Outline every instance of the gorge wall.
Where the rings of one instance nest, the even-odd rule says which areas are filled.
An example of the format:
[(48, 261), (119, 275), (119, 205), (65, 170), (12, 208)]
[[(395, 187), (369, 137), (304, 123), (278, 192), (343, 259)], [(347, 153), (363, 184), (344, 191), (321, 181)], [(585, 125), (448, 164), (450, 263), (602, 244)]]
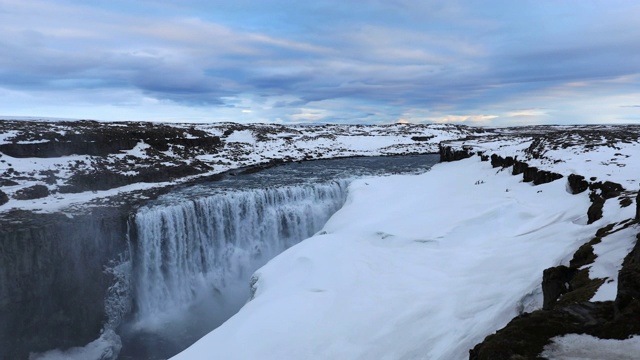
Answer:
[(97, 338), (106, 320), (105, 309), (105, 299), (108, 289), (113, 282), (112, 276), (104, 270), (127, 248), (127, 230), (128, 214), (118, 208), (99, 208), (88, 214), (69, 218), (61, 214), (29, 214), (29, 218), (11, 226), (4, 225), (0, 233), (0, 332), (0, 359), (26, 359), (30, 352), (39, 352), (51, 349), (52, 345), (63, 348), (83, 345)]

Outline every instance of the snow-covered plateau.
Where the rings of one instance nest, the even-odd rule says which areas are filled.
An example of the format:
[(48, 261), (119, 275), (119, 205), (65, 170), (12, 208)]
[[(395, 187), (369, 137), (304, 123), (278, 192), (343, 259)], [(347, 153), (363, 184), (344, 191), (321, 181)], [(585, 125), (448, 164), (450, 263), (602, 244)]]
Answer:
[(289, 126), (269, 124), (252, 124), (246, 125), (231, 123), (197, 124), (162, 124), (129, 122), (115, 123), (104, 123), (93, 121), (34, 121), (0, 120), (0, 213), (15, 209), (51, 212), (77, 204), (84, 205), (89, 202), (120, 194), (130, 194), (147, 189), (204, 179), (229, 170), (245, 167), (265, 167), (284, 162), (357, 156), (374, 156), (437, 153), (439, 141), (462, 138), (475, 133), (485, 133), (481, 129), (442, 124), (428, 125), (395, 124), (374, 126), (352, 125)]
[[(13, 280), (16, 269), (46, 268), (50, 262), (62, 261), (58, 255), (71, 253), (78, 258), (55, 270), (79, 273), (84, 282), (95, 279), (104, 286), (85, 293), (86, 301), (110, 302), (130, 279), (121, 276), (120, 267), (130, 266), (144, 277), (163, 278), (163, 287), (143, 291), (152, 297), (134, 307), (154, 310), (156, 299), (171, 298), (171, 307), (198, 296), (214, 265), (262, 255), (276, 247), (282, 252), (254, 272), (247, 284), (251, 296), (237, 313), (172, 359), (427, 359), (431, 360), (608, 359), (636, 359), (640, 353), (640, 194), (640, 126), (543, 126), (485, 129), (446, 125), (421, 125), (288, 127), (272, 125), (178, 125), (6, 122), (0, 136), (1, 166), (6, 166), (1, 185), (6, 198), (0, 246), (0, 318), (7, 317), (16, 299), (25, 300), (23, 311), (33, 311), (33, 319), (48, 316), (38, 313), (41, 295), (20, 287), (28, 284), (51, 290), (60, 274)], [(439, 152), (441, 162), (420, 175), (371, 176), (312, 188), (286, 188), (287, 194), (309, 194), (292, 203), (298, 195), (280, 195), (279, 188), (243, 192), (232, 198), (209, 198), (158, 208), (142, 206), (145, 200), (171, 191), (172, 184), (211, 180), (215, 174), (245, 166), (321, 158)], [(0, 347), (28, 348), (29, 336), (40, 338), (31, 357), (41, 359), (116, 358), (122, 344), (108, 323), (114, 316), (98, 317), (72, 296), (68, 304), (78, 310), (72, 320), (90, 324), (67, 330), (46, 328), (64, 323), (65, 308), (42, 323), (12, 317), (11, 325), (21, 323), (18, 337), (0, 322)], [(214, 212), (233, 214), (234, 229), (267, 233), (272, 245), (251, 240), (240, 250), (224, 247), (234, 241), (229, 226), (213, 252), (206, 249), (208, 226), (192, 219)], [(153, 266), (132, 265), (126, 261), (104, 264), (98, 260), (130, 253), (150, 260)], [(295, 244), (278, 244), (291, 234), (289, 226), (301, 226), (302, 235), (314, 227), (313, 236)], [(47, 196), (24, 199), (23, 194), (36, 185), (46, 186)], [(114, 138), (97, 147), (102, 132), (130, 140), (116, 146)], [(241, 222), (254, 207), (259, 215), (248, 228)], [(287, 214), (285, 223), (269, 217), (272, 212)], [(260, 224), (269, 221), (281, 230), (272, 233)], [(131, 303), (109, 307), (130, 311)], [(53, 152), (53, 157), (37, 156), (39, 151)], [(117, 174), (116, 180), (103, 180), (108, 173)], [(70, 236), (46, 237), (50, 231)], [(210, 291), (216, 299), (223, 286)], [(161, 193), (138, 192), (161, 188)], [(233, 213), (234, 203), (243, 208)], [(240, 264), (235, 271), (247, 272)]]

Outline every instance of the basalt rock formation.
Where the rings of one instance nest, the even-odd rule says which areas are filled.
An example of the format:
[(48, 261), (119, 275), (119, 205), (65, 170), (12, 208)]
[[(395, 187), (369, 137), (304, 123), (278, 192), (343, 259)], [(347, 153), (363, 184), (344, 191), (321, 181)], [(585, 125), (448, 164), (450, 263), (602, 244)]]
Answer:
[(104, 270), (110, 266), (109, 261), (126, 249), (127, 215), (122, 209), (100, 208), (86, 214), (69, 218), (62, 214), (26, 214), (19, 222), (11, 223), (5, 222), (0, 230), (0, 320), (0, 359), (27, 359), (30, 352), (41, 352), (56, 347), (65, 348), (84, 345), (97, 338), (105, 322), (105, 301), (109, 287), (113, 282), (113, 276)]
[(440, 160), (442, 162), (448, 162), (460, 160), (473, 156), (475, 154), (471, 150), (466, 148), (458, 149), (453, 148), (453, 147), (440, 144), (439, 148)]

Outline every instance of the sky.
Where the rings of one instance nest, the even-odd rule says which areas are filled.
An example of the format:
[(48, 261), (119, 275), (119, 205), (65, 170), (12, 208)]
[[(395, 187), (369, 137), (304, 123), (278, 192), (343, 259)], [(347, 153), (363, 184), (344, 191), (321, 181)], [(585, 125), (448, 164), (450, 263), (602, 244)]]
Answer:
[(288, 123), (452, 123), (487, 126), (539, 124), (640, 123), (640, 2), (633, 0), (323, 0), (306, 1), (288, 0), (0, 0), (0, 117), (26, 117), (195, 122), (218, 121)]

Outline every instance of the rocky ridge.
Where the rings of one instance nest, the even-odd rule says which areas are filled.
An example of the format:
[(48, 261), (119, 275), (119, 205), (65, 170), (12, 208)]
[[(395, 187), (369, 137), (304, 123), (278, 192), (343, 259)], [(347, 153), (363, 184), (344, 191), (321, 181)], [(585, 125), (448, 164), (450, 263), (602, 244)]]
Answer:
[[(477, 155), (501, 171), (510, 171), (535, 185), (566, 178), (568, 191), (574, 195), (587, 192), (592, 205), (586, 210), (587, 223), (602, 224), (591, 240), (579, 247), (568, 262), (545, 270), (541, 277), (543, 300), (542, 308), (529, 313), (523, 312), (504, 327), (470, 350), (469, 360), (546, 359), (545, 353), (555, 341), (568, 334), (587, 334), (597, 338), (623, 340), (640, 333), (640, 236), (638, 223), (640, 219), (640, 193), (637, 189), (637, 169), (632, 162), (624, 160), (640, 155), (638, 140), (640, 133), (640, 126), (579, 126), (575, 127), (537, 127), (497, 130), (500, 134), (482, 138), (468, 139), (441, 144), (440, 153), (443, 161), (452, 161)], [(627, 244), (619, 245), (627, 255), (616, 263), (607, 265), (617, 267), (617, 279), (601, 275), (597, 269), (598, 253), (595, 248), (604, 242)], [(604, 295), (606, 286), (610, 287), (608, 296)]]

